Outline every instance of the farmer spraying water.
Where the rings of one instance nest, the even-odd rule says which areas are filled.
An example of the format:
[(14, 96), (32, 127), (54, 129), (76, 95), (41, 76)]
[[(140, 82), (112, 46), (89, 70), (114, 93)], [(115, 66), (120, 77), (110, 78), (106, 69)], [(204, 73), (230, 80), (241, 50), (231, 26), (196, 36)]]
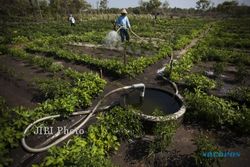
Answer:
[(121, 41), (124, 42), (125, 40), (129, 42), (130, 38), (128, 31), (130, 28), (131, 30), (131, 26), (129, 20), (127, 16), (127, 12), (126, 9), (123, 9), (121, 12), (121, 17), (120, 15), (116, 21), (116, 26), (118, 26), (120, 30)]
[(125, 40), (129, 42), (130, 38), (129, 31), (136, 37), (142, 41), (144, 41), (143, 39), (134, 32), (132, 31), (131, 27), (130, 22), (127, 16), (127, 12), (126, 9), (124, 9), (121, 11), (121, 15), (118, 18), (118, 19), (113, 22), (112, 23), (114, 27), (113, 28), (114, 30), (109, 32), (105, 38), (104, 42), (106, 46), (110, 47), (114, 47), (120, 45), (120, 41), (122, 42), (126, 41)]

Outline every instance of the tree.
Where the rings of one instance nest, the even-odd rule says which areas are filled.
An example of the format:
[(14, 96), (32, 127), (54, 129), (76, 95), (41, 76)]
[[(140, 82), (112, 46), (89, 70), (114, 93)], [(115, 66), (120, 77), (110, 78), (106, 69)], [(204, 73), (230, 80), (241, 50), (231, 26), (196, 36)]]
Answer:
[(160, 7), (161, 5), (161, 1), (159, 0), (150, 0), (147, 7), (148, 11), (152, 11), (151, 12)]
[(220, 3), (217, 7), (217, 10), (225, 13), (232, 13), (238, 6), (239, 5), (237, 1), (236, 0), (232, 0), (230, 1), (226, 1), (221, 4)]
[(108, 0), (101, 0), (100, 3), (100, 8), (103, 9), (107, 9), (108, 7)]
[(165, 9), (169, 8), (170, 5), (169, 4), (168, 0), (165, 0), (162, 4), (162, 8)]
[(196, 3), (196, 8), (199, 10), (207, 10), (209, 7), (211, 3), (210, 0), (198, 0)]
[(140, 7), (143, 9), (147, 10), (148, 12), (152, 12), (153, 11), (161, 6), (161, 1), (159, 0), (149, 0), (148, 2), (146, 1), (140, 0), (139, 3)]
[(147, 3), (149, 3), (142, 0), (139, 0), (139, 4), (141, 11), (146, 11)]

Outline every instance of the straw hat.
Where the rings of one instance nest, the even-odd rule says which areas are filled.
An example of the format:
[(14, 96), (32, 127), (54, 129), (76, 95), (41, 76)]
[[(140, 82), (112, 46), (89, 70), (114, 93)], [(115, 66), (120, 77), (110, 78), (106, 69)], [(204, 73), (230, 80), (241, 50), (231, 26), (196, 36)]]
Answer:
[(121, 14), (127, 14), (127, 13), (126, 9), (122, 9)]

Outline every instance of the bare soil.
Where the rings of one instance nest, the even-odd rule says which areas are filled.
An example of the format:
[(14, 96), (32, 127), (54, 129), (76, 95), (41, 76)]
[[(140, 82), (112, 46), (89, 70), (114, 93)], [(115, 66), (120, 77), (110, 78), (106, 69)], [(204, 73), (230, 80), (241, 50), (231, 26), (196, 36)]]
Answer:
[[(237, 76), (237, 68), (235, 65), (228, 63), (227, 65), (226, 63), (225, 69), (219, 77), (211, 76), (209, 76), (210, 78), (215, 80), (220, 84), (216, 90), (211, 90), (210, 92), (214, 95), (220, 97), (227, 97), (227, 94), (232, 90), (235, 88), (242, 86), (249, 86), (250, 84), (250, 76), (245, 77), (243, 81), (241, 82), (238, 81)], [(214, 65), (217, 63), (214, 61), (207, 61), (205, 62), (201, 62), (196, 65), (192, 68), (191, 73), (200, 73), (205, 74), (203, 73), (210, 71), (210, 72), (214, 72)], [(250, 68), (248, 66), (246, 69), (248, 72), (249, 73), (250, 72)]]

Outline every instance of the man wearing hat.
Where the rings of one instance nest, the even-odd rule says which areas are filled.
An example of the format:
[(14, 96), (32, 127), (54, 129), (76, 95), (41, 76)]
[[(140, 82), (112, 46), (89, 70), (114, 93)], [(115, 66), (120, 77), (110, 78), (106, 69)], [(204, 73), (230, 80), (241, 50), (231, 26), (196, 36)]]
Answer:
[(129, 43), (129, 39), (130, 39), (128, 31), (131, 27), (129, 20), (127, 16), (127, 12), (126, 9), (123, 9), (121, 12), (121, 17), (120, 15), (116, 21), (116, 27), (117, 25), (120, 29), (120, 34), (122, 42), (124, 42), (125, 38)]

